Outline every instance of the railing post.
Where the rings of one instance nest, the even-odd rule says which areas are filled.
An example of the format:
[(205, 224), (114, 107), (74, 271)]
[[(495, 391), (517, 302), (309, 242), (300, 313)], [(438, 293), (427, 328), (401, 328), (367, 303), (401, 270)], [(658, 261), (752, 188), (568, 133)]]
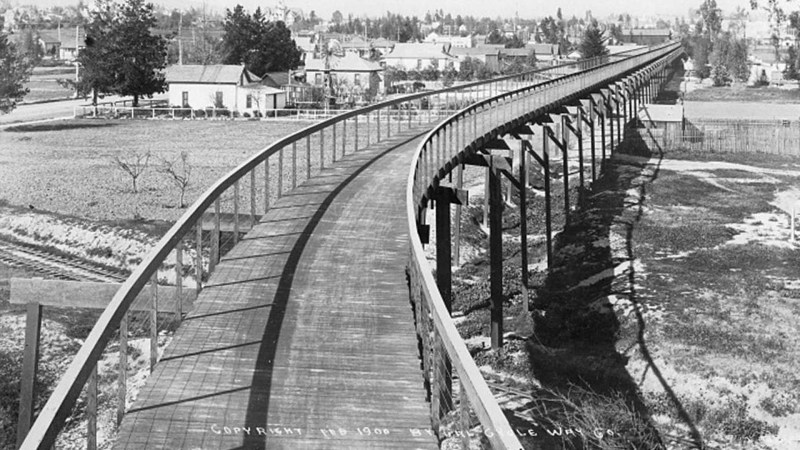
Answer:
[(151, 291), (152, 299), (150, 315), (150, 373), (152, 373), (157, 362), (158, 352), (158, 327), (157, 320), (158, 310), (158, 278), (156, 272), (151, 279)]
[(269, 161), (269, 157), (266, 157), (264, 163), (264, 172), (265, 176), (264, 187), (265, 192), (264, 207), (264, 214), (266, 215), (270, 208), (270, 174)]
[(177, 241), (175, 248), (176, 255), (175, 272), (175, 283), (176, 289), (175, 293), (176, 311), (176, 320), (180, 323), (182, 319), (182, 310), (183, 288), (183, 237)]
[(201, 293), (202, 287), (203, 261), (202, 252), (202, 215), (196, 225), (195, 259), (194, 263), (195, 265), (195, 271), (196, 285), (195, 289), (197, 294)]
[(284, 178), (283, 173), (284, 172), (283, 167), (284, 151), (284, 147), (280, 147), (278, 154), (278, 168), (277, 193), (277, 197), (279, 200), (282, 196), (283, 178)]
[(211, 238), (211, 256), (209, 264), (209, 274), (214, 272), (216, 266), (220, 259), (220, 200), (218, 197), (215, 201), (214, 209), (215, 209), (213, 221), (214, 229)]
[(234, 212), (233, 223), (234, 227), (233, 240), (234, 244), (237, 244), (239, 240), (240, 226), (239, 217), (240, 219), (239, 208), (239, 204), (240, 190), (239, 186), (240, 180), (237, 178), (234, 183)]
[(307, 135), (306, 138), (306, 181), (310, 180), (311, 176), (311, 135)]
[(250, 231), (254, 228), (256, 224), (256, 204), (257, 200), (256, 177), (256, 172), (254, 167), (250, 172)]
[(359, 149), (358, 142), (359, 144), (359, 135), (358, 116), (357, 114), (354, 118), (354, 126), (355, 130), (354, 139), (354, 152), (357, 152)]
[(119, 330), (119, 357), (117, 395), (118, 402), (116, 416), (116, 424), (119, 425), (123, 419), (126, 407), (127, 385), (127, 364), (128, 366), (127, 353), (128, 327), (129, 313), (125, 313), (120, 323)]
[(336, 163), (336, 148), (337, 142), (336, 131), (336, 127), (337, 123), (335, 122), (331, 125), (332, 131), (332, 162)]
[(292, 144), (292, 189), (295, 189), (297, 185), (297, 146), (295, 140)]

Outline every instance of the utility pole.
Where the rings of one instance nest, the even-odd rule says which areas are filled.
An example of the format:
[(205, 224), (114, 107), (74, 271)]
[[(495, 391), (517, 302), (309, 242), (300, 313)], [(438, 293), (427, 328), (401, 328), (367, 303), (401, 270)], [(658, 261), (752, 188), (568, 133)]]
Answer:
[(177, 40), (178, 38), (178, 65), (183, 65), (183, 61), (182, 40), (181, 34), (182, 30), (182, 9), (179, 14), (178, 33)]

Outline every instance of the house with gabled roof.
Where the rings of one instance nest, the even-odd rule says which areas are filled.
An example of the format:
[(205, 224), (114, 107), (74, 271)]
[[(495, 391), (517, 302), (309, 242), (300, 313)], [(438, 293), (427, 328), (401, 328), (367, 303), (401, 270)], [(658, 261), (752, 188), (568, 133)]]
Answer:
[(286, 93), (281, 89), (273, 87), (240, 65), (174, 65), (167, 68), (166, 79), (168, 86), (170, 106), (198, 109), (215, 108), (223, 108), (243, 114), (248, 113), (253, 114), (257, 111), (264, 115), (267, 111), (284, 108), (286, 103)]
[(383, 60), (387, 66), (401, 67), (405, 70), (421, 70), (432, 64), (438, 70), (443, 70), (450, 66), (458, 70), (459, 63), (457, 58), (448, 52), (450, 45), (417, 43), (397, 43), (391, 52), (383, 56)]
[[(341, 56), (330, 56), (328, 63), (328, 69), (331, 75), (333, 94), (341, 99), (352, 100), (356, 102), (369, 101), (376, 96), (383, 93), (383, 86), (382, 79), (384, 70), (380, 63), (362, 58), (357, 54), (348, 52)], [(305, 67), (306, 75), (306, 81), (313, 86), (321, 88), (325, 87), (325, 59), (312, 59), (307, 62)]]

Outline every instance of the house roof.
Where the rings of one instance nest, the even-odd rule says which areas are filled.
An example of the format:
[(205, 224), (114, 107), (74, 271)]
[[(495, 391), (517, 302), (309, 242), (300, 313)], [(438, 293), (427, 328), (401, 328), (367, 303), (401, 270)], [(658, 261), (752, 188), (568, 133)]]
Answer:
[(453, 56), (460, 57), (472, 57), (492, 55), (497, 55), (500, 53), (500, 49), (483, 47), (467, 48), (453, 47), (450, 52)]
[[(74, 49), (76, 48), (75, 44), (76, 32), (75, 28), (69, 28), (65, 27), (61, 29), (61, 38), (59, 39), (59, 34), (58, 30), (40, 30), (38, 33), (40, 39), (47, 44), (60, 43), (60, 46), (65, 49)], [(86, 35), (84, 30), (82, 27), (78, 33), (78, 47), (83, 48), (85, 44)]]
[(381, 37), (372, 41), (371, 44), (374, 47), (391, 47), (397, 44), (396, 43), (396, 42)]
[[(373, 72), (383, 70), (379, 63), (367, 60), (362, 58), (356, 54), (352, 53), (347, 53), (341, 57), (332, 56), (329, 62), (331, 71), (338, 72)], [(305, 71), (325, 71), (325, 59), (311, 59), (306, 61)]]
[(240, 65), (173, 65), (166, 68), (166, 79), (167, 83), (186, 83), (209, 84), (238, 84), (243, 85), (260, 82), (261, 79), (245, 69)]
[(532, 49), (523, 47), (524, 48), (504, 48), (500, 50), (500, 54), (505, 56), (516, 57), (527, 57), (530, 53)]
[(273, 87), (278, 88), (285, 85), (289, 84), (289, 73), (285, 71), (281, 72), (270, 72), (266, 74), (262, 77), (262, 84)]
[(342, 48), (361, 49), (368, 49), (370, 46), (369, 42), (368, 42), (359, 36), (356, 36), (351, 39), (346, 41), (341, 41), (340, 44)]
[(559, 54), (559, 50), (558, 45), (554, 44), (542, 43), (536, 44), (530, 44), (527, 46), (529, 49), (533, 49), (536, 55), (542, 55), (546, 54), (548, 55), (555, 54)]
[(446, 53), (442, 44), (410, 43), (397, 43), (391, 52), (384, 56), (384, 59), (431, 59), (435, 58), (456, 59), (455, 57)]

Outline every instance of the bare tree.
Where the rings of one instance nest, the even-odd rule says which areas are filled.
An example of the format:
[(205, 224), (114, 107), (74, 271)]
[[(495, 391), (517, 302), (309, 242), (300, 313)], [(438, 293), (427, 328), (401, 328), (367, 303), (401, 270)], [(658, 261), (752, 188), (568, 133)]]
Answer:
[(185, 208), (185, 201), (184, 203), (186, 189), (190, 183), (191, 174), (193, 167), (189, 161), (189, 156), (186, 151), (182, 151), (179, 156), (179, 157), (174, 160), (162, 160), (160, 171), (168, 175), (170, 179), (180, 190), (179, 204), (179, 208)]
[(141, 154), (135, 151), (127, 157), (116, 155), (112, 157), (112, 162), (131, 177), (133, 190), (134, 194), (138, 192), (137, 185), (137, 180), (143, 172), (147, 169), (151, 155), (150, 150), (143, 154)]

